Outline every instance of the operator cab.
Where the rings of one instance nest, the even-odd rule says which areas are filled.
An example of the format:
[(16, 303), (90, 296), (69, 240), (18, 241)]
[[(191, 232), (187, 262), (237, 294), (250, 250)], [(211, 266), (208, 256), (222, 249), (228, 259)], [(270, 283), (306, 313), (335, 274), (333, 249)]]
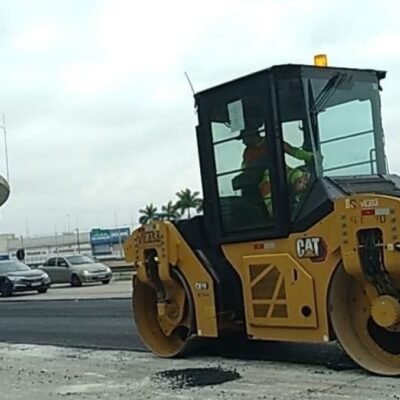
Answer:
[[(379, 71), (297, 65), (283, 65), (273, 67), (198, 93), (195, 97), (198, 108), (199, 123), (197, 133), (204, 197), (204, 210), (205, 226), (213, 228), (209, 233), (213, 243), (223, 243), (283, 237), (292, 232), (307, 229), (332, 210), (334, 198), (340, 195), (340, 188), (334, 183), (336, 179), (360, 180), (387, 174), (380, 111), (380, 81), (386, 74)], [(294, 157), (290, 148), (294, 149), (307, 157)]]

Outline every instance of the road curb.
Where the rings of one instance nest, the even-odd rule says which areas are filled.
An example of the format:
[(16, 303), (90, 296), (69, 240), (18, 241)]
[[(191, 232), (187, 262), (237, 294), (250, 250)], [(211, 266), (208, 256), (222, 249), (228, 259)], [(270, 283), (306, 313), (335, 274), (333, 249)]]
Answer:
[(132, 297), (128, 296), (114, 296), (112, 297), (105, 297), (83, 298), (67, 298), (45, 299), (23, 299), (19, 300), (15, 299), (2, 299), (0, 300), (0, 304), (3, 303), (11, 303), (44, 302), (54, 302), (61, 301), (63, 302), (68, 301), (72, 301), (76, 302), (81, 301), (87, 301), (98, 300), (96, 301), (103, 300), (101, 301), (108, 300), (120, 300), (129, 299)]

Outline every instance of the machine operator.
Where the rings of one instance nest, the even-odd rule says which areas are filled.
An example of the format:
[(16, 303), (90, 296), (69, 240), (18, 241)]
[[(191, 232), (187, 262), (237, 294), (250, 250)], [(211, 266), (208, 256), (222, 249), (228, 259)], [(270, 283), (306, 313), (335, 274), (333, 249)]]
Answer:
[[(273, 216), (271, 187), (269, 169), (268, 150), (265, 141), (265, 137), (262, 137), (257, 129), (247, 129), (241, 132), (240, 137), (245, 145), (242, 160), (242, 168), (261, 167), (265, 168), (258, 187), (270, 216)], [(292, 168), (287, 166), (286, 169), (287, 183), (288, 181), (292, 208), (296, 204), (307, 189), (310, 181), (310, 174), (297, 168)], [(299, 160), (309, 163), (313, 160), (313, 153), (305, 150), (301, 148), (297, 148), (292, 146), (286, 142), (283, 142), (284, 152)]]

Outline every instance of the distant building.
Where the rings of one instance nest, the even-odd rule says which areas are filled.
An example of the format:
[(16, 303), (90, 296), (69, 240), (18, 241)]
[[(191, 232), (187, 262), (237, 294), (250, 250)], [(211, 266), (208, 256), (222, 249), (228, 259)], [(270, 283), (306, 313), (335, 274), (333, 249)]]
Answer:
[[(25, 263), (31, 266), (37, 266), (44, 263), (51, 256), (64, 255), (83, 254), (93, 256), (99, 259), (120, 259), (124, 258), (123, 247), (123, 243), (129, 235), (129, 228), (121, 228), (120, 231), (116, 230), (107, 230), (95, 229), (90, 232), (72, 232), (46, 236), (24, 237), (18, 237), (13, 234), (0, 234), (0, 259), (16, 258), (16, 253), (18, 249), (24, 249), (25, 253)], [(104, 233), (109, 233), (109, 239), (105, 238)], [(100, 239), (100, 233), (104, 235)]]
[(45, 262), (50, 256), (59, 255), (85, 254), (90, 255), (92, 254), (89, 238), (89, 232), (80, 232), (78, 233), (65, 233), (49, 236), (25, 237), (17, 237), (13, 234), (6, 234), (0, 235), (0, 255), (8, 254), (10, 258), (16, 258), (16, 254), (17, 250), (23, 248), (25, 251), (25, 262), (29, 265), (39, 265)]

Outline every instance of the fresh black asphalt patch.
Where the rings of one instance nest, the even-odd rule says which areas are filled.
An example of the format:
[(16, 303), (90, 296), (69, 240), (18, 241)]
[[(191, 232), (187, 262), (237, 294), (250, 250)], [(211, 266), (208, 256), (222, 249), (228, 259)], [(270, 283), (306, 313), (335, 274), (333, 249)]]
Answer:
[(155, 375), (157, 381), (160, 381), (167, 384), (174, 389), (181, 389), (199, 387), (212, 386), (221, 384), (230, 381), (236, 380), (241, 378), (241, 375), (235, 370), (231, 370), (220, 367), (208, 367), (204, 368), (193, 368), (175, 369), (157, 372)]

